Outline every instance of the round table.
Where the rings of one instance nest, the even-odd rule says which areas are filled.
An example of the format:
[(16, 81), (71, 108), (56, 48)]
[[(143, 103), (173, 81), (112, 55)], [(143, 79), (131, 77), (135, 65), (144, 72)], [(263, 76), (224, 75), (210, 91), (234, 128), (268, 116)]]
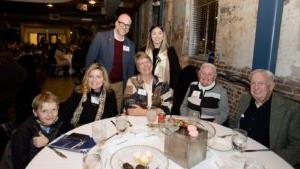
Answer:
[[(129, 128), (125, 135), (121, 136), (118, 135), (108, 140), (103, 147), (102, 156), (102, 162), (105, 168), (106, 169), (111, 169), (110, 164), (110, 159), (113, 153), (121, 148), (132, 145), (148, 145), (156, 148), (164, 152), (164, 134), (158, 131), (154, 134), (144, 125), (148, 123), (145, 117), (133, 116), (128, 116), (128, 120), (134, 125)], [(66, 168), (78, 169), (82, 169), (82, 162), (83, 154), (64, 150), (59, 150), (68, 157), (63, 159), (46, 146), (36, 155), (25, 169), (68, 169)], [(293, 169), (293, 167), (275, 153), (271, 151), (260, 151), (256, 152), (244, 152), (243, 157), (253, 159), (264, 165), (265, 169)], [(227, 151), (219, 151), (209, 148), (208, 147), (207, 158), (192, 168), (195, 169), (218, 169), (224, 167), (220, 167), (221, 160), (228, 159), (235, 153), (231, 150)], [(114, 116), (113, 118), (105, 119), (84, 125), (70, 131), (66, 135), (74, 132), (92, 135), (92, 123), (106, 123), (107, 130), (109, 134), (113, 134), (117, 131), (111, 121), (111, 120), (115, 121)], [(216, 130), (215, 137), (231, 133), (232, 129), (213, 123), (211, 123)], [(249, 138), (247, 144), (247, 149), (264, 149), (264, 146), (254, 140)], [(181, 167), (171, 160), (169, 160), (169, 169), (181, 169)], [(90, 150), (90, 152), (94, 151), (94, 148)]]

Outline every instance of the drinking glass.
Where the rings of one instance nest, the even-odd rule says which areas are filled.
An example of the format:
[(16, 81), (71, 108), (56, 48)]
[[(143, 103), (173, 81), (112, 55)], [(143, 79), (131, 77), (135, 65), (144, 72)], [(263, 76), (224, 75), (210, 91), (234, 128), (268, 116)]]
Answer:
[(232, 138), (232, 142), (233, 150), (235, 151), (242, 152), (246, 149), (247, 143), (247, 131), (240, 129), (234, 129), (233, 132)]
[(100, 152), (101, 152), (102, 145), (104, 144), (107, 137), (107, 131), (106, 124), (102, 123), (94, 123), (92, 126), (92, 138), (93, 138), (95, 142), (97, 147), (97, 151)]
[(193, 111), (189, 112), (188, 111), (188, 115), (187, 113), (189, 123), (192, 124), (196, 125), (200, 118), (200, 116), (199, 112)]
[(120, 115), (116, 117), (116, 128), (118, 133), (121, 134), (119, 133), (124, 133), (128, 127), (129, 124), (128, 123), (127, 116), (123, 115)]
[(179, 124), (174, 122), (172, 118), (168, 118), (165, 122), (164, 128), (163, 128), (162, 132), (167, 135), (170, 135), (178, 130), (179, 130)]
[(101, 158), (100, 154), (84, 154), (83, 159), (83, 169), (99, 169), (103, 168), (101, 166)]
[(149, 123), (150, 123), (150, 127), (153, 127), (153, 125), (155, 122), (157, 118), (158, 117), (156, 112), (155, 109), (148, 109), (146, 115), (146, 117)]

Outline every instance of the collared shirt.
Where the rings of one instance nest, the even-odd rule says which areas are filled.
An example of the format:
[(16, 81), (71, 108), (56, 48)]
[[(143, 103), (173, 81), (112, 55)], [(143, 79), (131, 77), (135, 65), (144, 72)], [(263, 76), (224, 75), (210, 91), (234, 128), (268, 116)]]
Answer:
[(271, 100), (272, 96), (264, 104), (258, 107), (255, 103), (255, 100), (252, 98), (248, 107), (244, 114), (241, 116), (240, 123), (240, 128), (245, 130), (248, 132), (248, 136), (254, 139), (267, 147), (270, 147), (269, 138), (270, 115), (271, 107)]

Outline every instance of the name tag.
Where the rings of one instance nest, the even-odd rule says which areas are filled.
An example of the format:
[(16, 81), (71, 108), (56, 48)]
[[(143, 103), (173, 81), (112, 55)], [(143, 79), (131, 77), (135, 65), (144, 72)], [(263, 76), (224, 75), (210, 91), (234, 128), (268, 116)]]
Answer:
[(130, 47), (128, 46), (123, 45), (123, 51), (125, 51), (129, 52), (130, 51)]
[(188, 97), (188, 102), (189, 102), (195, 105), (200, 106), (202, 100), (200, 98), (196, 97)]
[(95, 104), (99, 104), (100, 99), (98, 98), (100, 97), (91, 96), (91, 103)]
[(141, 95), (146, 96), (147, 92), (146, 94), (146, 90), (142, 89), (138, 89), (138, 94)]
[(190, 96), (193, 97), (198, 97), (199, 99), (200, 95), (200, 91), (193, 91), (192, 95)]

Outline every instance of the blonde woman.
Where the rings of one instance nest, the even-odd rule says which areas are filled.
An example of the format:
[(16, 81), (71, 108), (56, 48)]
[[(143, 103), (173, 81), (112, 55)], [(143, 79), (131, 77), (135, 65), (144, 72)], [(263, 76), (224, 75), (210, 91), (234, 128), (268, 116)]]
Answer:
[(117, 110), (116, 99), (115, 94), (113, 90), (111, 90), (107, 72), (103, 66), (99, 64), (91, 64), (87, 69), (85, 73), (83, 78), (82, 83), (62, 105), (61, 103), (61, 118), (65, 121), (70, 123), (74, 127), (105, 118), (113, 117), (118, 114)]
[(156, 76), (152, 74), (152, 70), (153, 66), (152, 61), (149, 56), (148, 56), (143, 52), (138, 52), (135, 57), (135, 61), (139, 74), (128, 79), (124, 95), (125, 97), (124, 102), (126, 110), (129, 115), (135, 115), (137, 116), (146, 115), (149, 109), (153, 109), (157, 114), (159, 113), (170, 114), (172, 106), (172, 102), (173, 98), (172, 93), (167, 83), (162, 81)]

